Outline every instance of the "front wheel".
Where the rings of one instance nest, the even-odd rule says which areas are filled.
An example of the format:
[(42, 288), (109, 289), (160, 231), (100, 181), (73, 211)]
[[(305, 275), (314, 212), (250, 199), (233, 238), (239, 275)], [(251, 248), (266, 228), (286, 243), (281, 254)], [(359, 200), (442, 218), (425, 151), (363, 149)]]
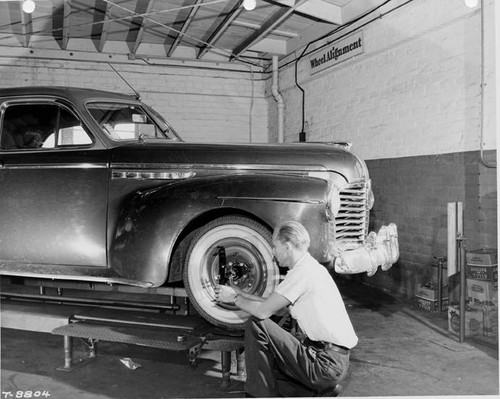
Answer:
[(237, 216), (227, 216), (216, 219), (201, 228), (193, 239), (188, 249), (183, 275), (184, 283), (188, 295), (194, 307), (203, 317), (214, 325), (232, 330), (244, 329), (245, 321), (249, 318), (248, 314), (233, 305), (216, 303), (214, 287), (219, 282), (219, 249), (224, 248), (226, 257), (226, 269), (231, 278), (227, 284), (236, 286), (246, 292), (263, 297), (270, 296), (279, 281), (279, 270), (273, 261), (272, 246), (272, 234), (267, 228), (249, 218)]

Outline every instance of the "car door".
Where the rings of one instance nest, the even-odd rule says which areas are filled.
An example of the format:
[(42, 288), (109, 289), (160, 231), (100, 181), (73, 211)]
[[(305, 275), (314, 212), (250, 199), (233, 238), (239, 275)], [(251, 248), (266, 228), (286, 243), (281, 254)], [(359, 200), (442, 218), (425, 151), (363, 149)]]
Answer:
[(0, 261), (27, 264), (36, 264), (78, 266), (106, 266), (106, 223), (109, 174), (106, 148), (96, 145), (95, 139), (73, 110), (51, 99), (14, 101), (6, 102), (1, 106), (0, 145)]

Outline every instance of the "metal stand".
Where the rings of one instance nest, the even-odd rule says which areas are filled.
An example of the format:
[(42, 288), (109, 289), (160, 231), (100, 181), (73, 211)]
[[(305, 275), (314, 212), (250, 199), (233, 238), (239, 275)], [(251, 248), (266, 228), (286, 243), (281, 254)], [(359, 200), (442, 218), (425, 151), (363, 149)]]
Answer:
[(230, 380), (231, 358), (231, 352), (229, 351), (221, 351), (221, 368), (222, 376), (221, 387), (224, 389), (228, 387), (229, 385)]
[(70, 372), (83, 366), (95, 360), (97, 355), (96, 350), (96, 340), (90, 339), (89, 338), (87, 346), (89, 349), (89, 357), (85, 359), (80, 359), (75, 365), (73, 362), (73, 337), (66, 335), (63, 336), (64, 356), (64, 367), (59, 367), (55, 370), (61, 371)]
[(439, 311), (443, 311), (443, 269), (445, 268), (444, 264), (448, 258), (444, 257), (433, 257), (436, 261), (437, 267), (437, 282), (438, 290), (437, 294), (438, 302), (438, 307)]
[(221, 351), (221, 372), (222, 376), (221, 381), (221, 388), (226, 389), (229, 387), (231, 374), (231, 354), (234, 350), (236, 354), (237, 364), (237, 374), (241, 376), (244, 372), (244, 361), (242, 353), (244, 345), (241, 337), (228, 337), (209, 335), (205, 348), (207, 349)]
[[(221, 386), (224, 390), (229, 387), (231, 376), (231, 353), (241, 351), (244, 345), (242, 337), (226, 336), (206, 331), (207, 327), (203, 324), (199, 329), (193, 326), (181, 326), (182, 321), (186, 321), (185, 316), (172, 316), (166, 319), (163, 327), (159, 322), (159, 316), (149, 324), (141, 320), (139, 324), (133, 324), (132, 318), (119, 320), (110, 310), (102, 311), (95, 310), (87, 316), (81, 313), (70, 318), (70, 323), (55, 329), (51, 333), (63, 336), (64, 348), (64, 365), (56, 370), (69, 372), (86, 364), (95, 359), (97, 354), (96, 345), (97, 341), (119, 342), (176, 351), (186, 351), (190, 365), (194, 368), (202, 349), (221, 351)], [(89, 358), (79, 360), (75, 365), (73, 360), (73, 337), (78, 337), (88, 341)], [(175, 320), (180, 322), (176, 329)], [(238, 369), (242, 363), (238, 362)]]
[(460, 271), (460, 305), (459, 303), (460, 311), (460, 323), (459, 342), (464, 342), (465, 338), (466, 303), (467, 289), (466, 272), (465, 247), (464, 242), (465, 238), (463, 238), (460, 233), (458, 236), (457, 234), (458, 252), (458, 259)]
[(448, 276), (451, 276), (460, 271), (459, 311), (460, 313), (459, 338), (459, 342), (464, 342), (465, 337), (466, 301), (467, 291), (465, 249), (465, 239), (463, 235), (463, 221), (464, 219), (462, 202), (456, 202), (452, 203), (448, 203)]

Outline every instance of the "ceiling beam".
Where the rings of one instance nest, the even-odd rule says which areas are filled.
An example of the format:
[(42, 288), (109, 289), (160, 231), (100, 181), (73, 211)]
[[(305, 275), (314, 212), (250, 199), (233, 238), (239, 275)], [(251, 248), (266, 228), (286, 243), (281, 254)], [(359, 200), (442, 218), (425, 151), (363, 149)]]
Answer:
[[(234, 21), (233, 21), (231, 25), (241, 27), (257, 30), (260, 28), (260, 25), (246, 21), (236, 20)], [(299, 34), (295, 32), (287, 31), (286, 31), (275, 29), (270, 34), (274, 36), (278, 36), (290, 38), (295, 38), (299, 36)]]
[(66, 50), (68, 45), (69, 40), (70, 28), (69, 20), (71, 12), (71, 0), (68, 0), (63, 2), (63, 23), (62, 32), (61, 49)]
[(95, 5), (94, 9), (93, 22), (91, 34), (91, 37), (98, 52), (102, 52), (108, 35), (108, 27), (106, 23), (110, 18), (109, 15), (109, 6), (107, 2), (103, 0), (95, 0)]
[[(148, 20), (141, 16), (140, 27), (137, 33), (137, 35), (133, 44), (131, 47), (131, 53), (134, 54), (136, 53), (143, 39), (144, 34), (147, 26), (148, 26)], [(145, 11), (145, 15), (151, 13), (151, 11), (155, 3), (155, 0), (150, 0), (147, 5), (147, 7)]]
[(232, 10), (228, 13), (224, 19), (216, 28), (212, 33), (205, 43), (201, 48), (196, 58), (201, 59), (213, 46), (222, 35), (239, 15), (241, 13), (243, 0), (238, 0)]
[(167, 57), (170, 57), (180, 43), (186, 31), (190, 25), (199, 8), (200, 3), (204, 0), (196, 0), (189, 11), (189, 13), (179, 32), (178, 31), (173, 44), (170, 47), (167, 53)]
[(142, 15), (151, 11), (154, 0), (149, 1), (148, 0), (144, 1), (137, 1), (134, 16), (130, 20), (126, 42), (129, 48), (131, 53), (134, 54), (141, 43), (144, 33), (144, 23), (145, 21)]
[(28, 47), (29, 45), (32, 33), (32, 19), (31, 14), (27, 14), (22, 11), (22, 2), (7, 2), (8, 9), (9, 11), (11, 24), (10, 24), (13, 35), (17, 38), (20, 44), (24, 47)]
[[(66, 49), (66, 47), (63, 47), (63, 41), (65, 18), (64, 11), (65, 7), (65, 3), (62, 5), (58, 5), (53, 7), (52, 12), (52, 35), (54, 39), (61, 49)], [(66, 45), (67, 47), (67, 42)]]
[(383, 4), (387, 0), (352, 0), (342, 7), (342, 17), (343, 23), (347, 23), (365, 13)]
[(287, 49), (287, 45), (286, 40), (282, 39), (275, 39), (266, 37), (251, 47), (251, 50), (261, 53), (265, 53), (273, 55), (288, 55)]
[(110, 6), (106, 5), (106, 9), (104, 19), (102, 23), (102, 28), (100, 38), (98, 42), (97, 51), (102, 52), (108, 38), (109, 30), (109, 25), (107, 22), (110, 18), (109, 11), (109, 7)]
[(339, 25), (343, 24), (342, 15), (342, 7), (335, 5), (323, 0), (309, 0), (303, 4), (299, 7), (295, 7), (297, 12), (334, 24)]
[(33, 33), (33, 25), (32, 14), (25, 13), (22, 9), (22, 2), (19, 2), (19, 6), (21, 17), (21, 42), (24, 47), (28, 47)]
[[(341, 25), (343, 22), (342, 18), (343, 16), (342, 12), (343, 8), (333, 4), (325, 0), (308, 0), (304, 2), (299, 6), (295, 6), (294, 0), (269, 0), (269, 2), (276, 3), (286, 7), (295, 7), (296, 12), (330, 23)], [(360, 0), (361, 3), (364, 0)]]
[(268, 34), (277, 26), (289, 17), (295, 10), (297, 8), (304, 4), (308, 0), (296, 0), (292, 7), (283, 7), (279, 9), (270, 16), (262, 25), (259, 29), (249, 36), (233, 50), (233, 55), (231, 56), (231, 60), (240, 55), (247, 50), (253, 45), (262, 39)]

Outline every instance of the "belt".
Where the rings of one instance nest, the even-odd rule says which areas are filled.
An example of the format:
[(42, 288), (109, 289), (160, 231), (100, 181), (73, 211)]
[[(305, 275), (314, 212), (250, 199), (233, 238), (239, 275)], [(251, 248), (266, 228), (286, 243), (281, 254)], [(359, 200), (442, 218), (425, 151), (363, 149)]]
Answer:
[(350, 353), (350, 349), (345, 347), (341, 346), (331, 343), (323, 341), (313, 341), (308, 338), (304, 339), (304, 344), (307, 346), (312, 346), (317, 349), (322, 350), (330, 350), (338, 352), (346, 355)]

